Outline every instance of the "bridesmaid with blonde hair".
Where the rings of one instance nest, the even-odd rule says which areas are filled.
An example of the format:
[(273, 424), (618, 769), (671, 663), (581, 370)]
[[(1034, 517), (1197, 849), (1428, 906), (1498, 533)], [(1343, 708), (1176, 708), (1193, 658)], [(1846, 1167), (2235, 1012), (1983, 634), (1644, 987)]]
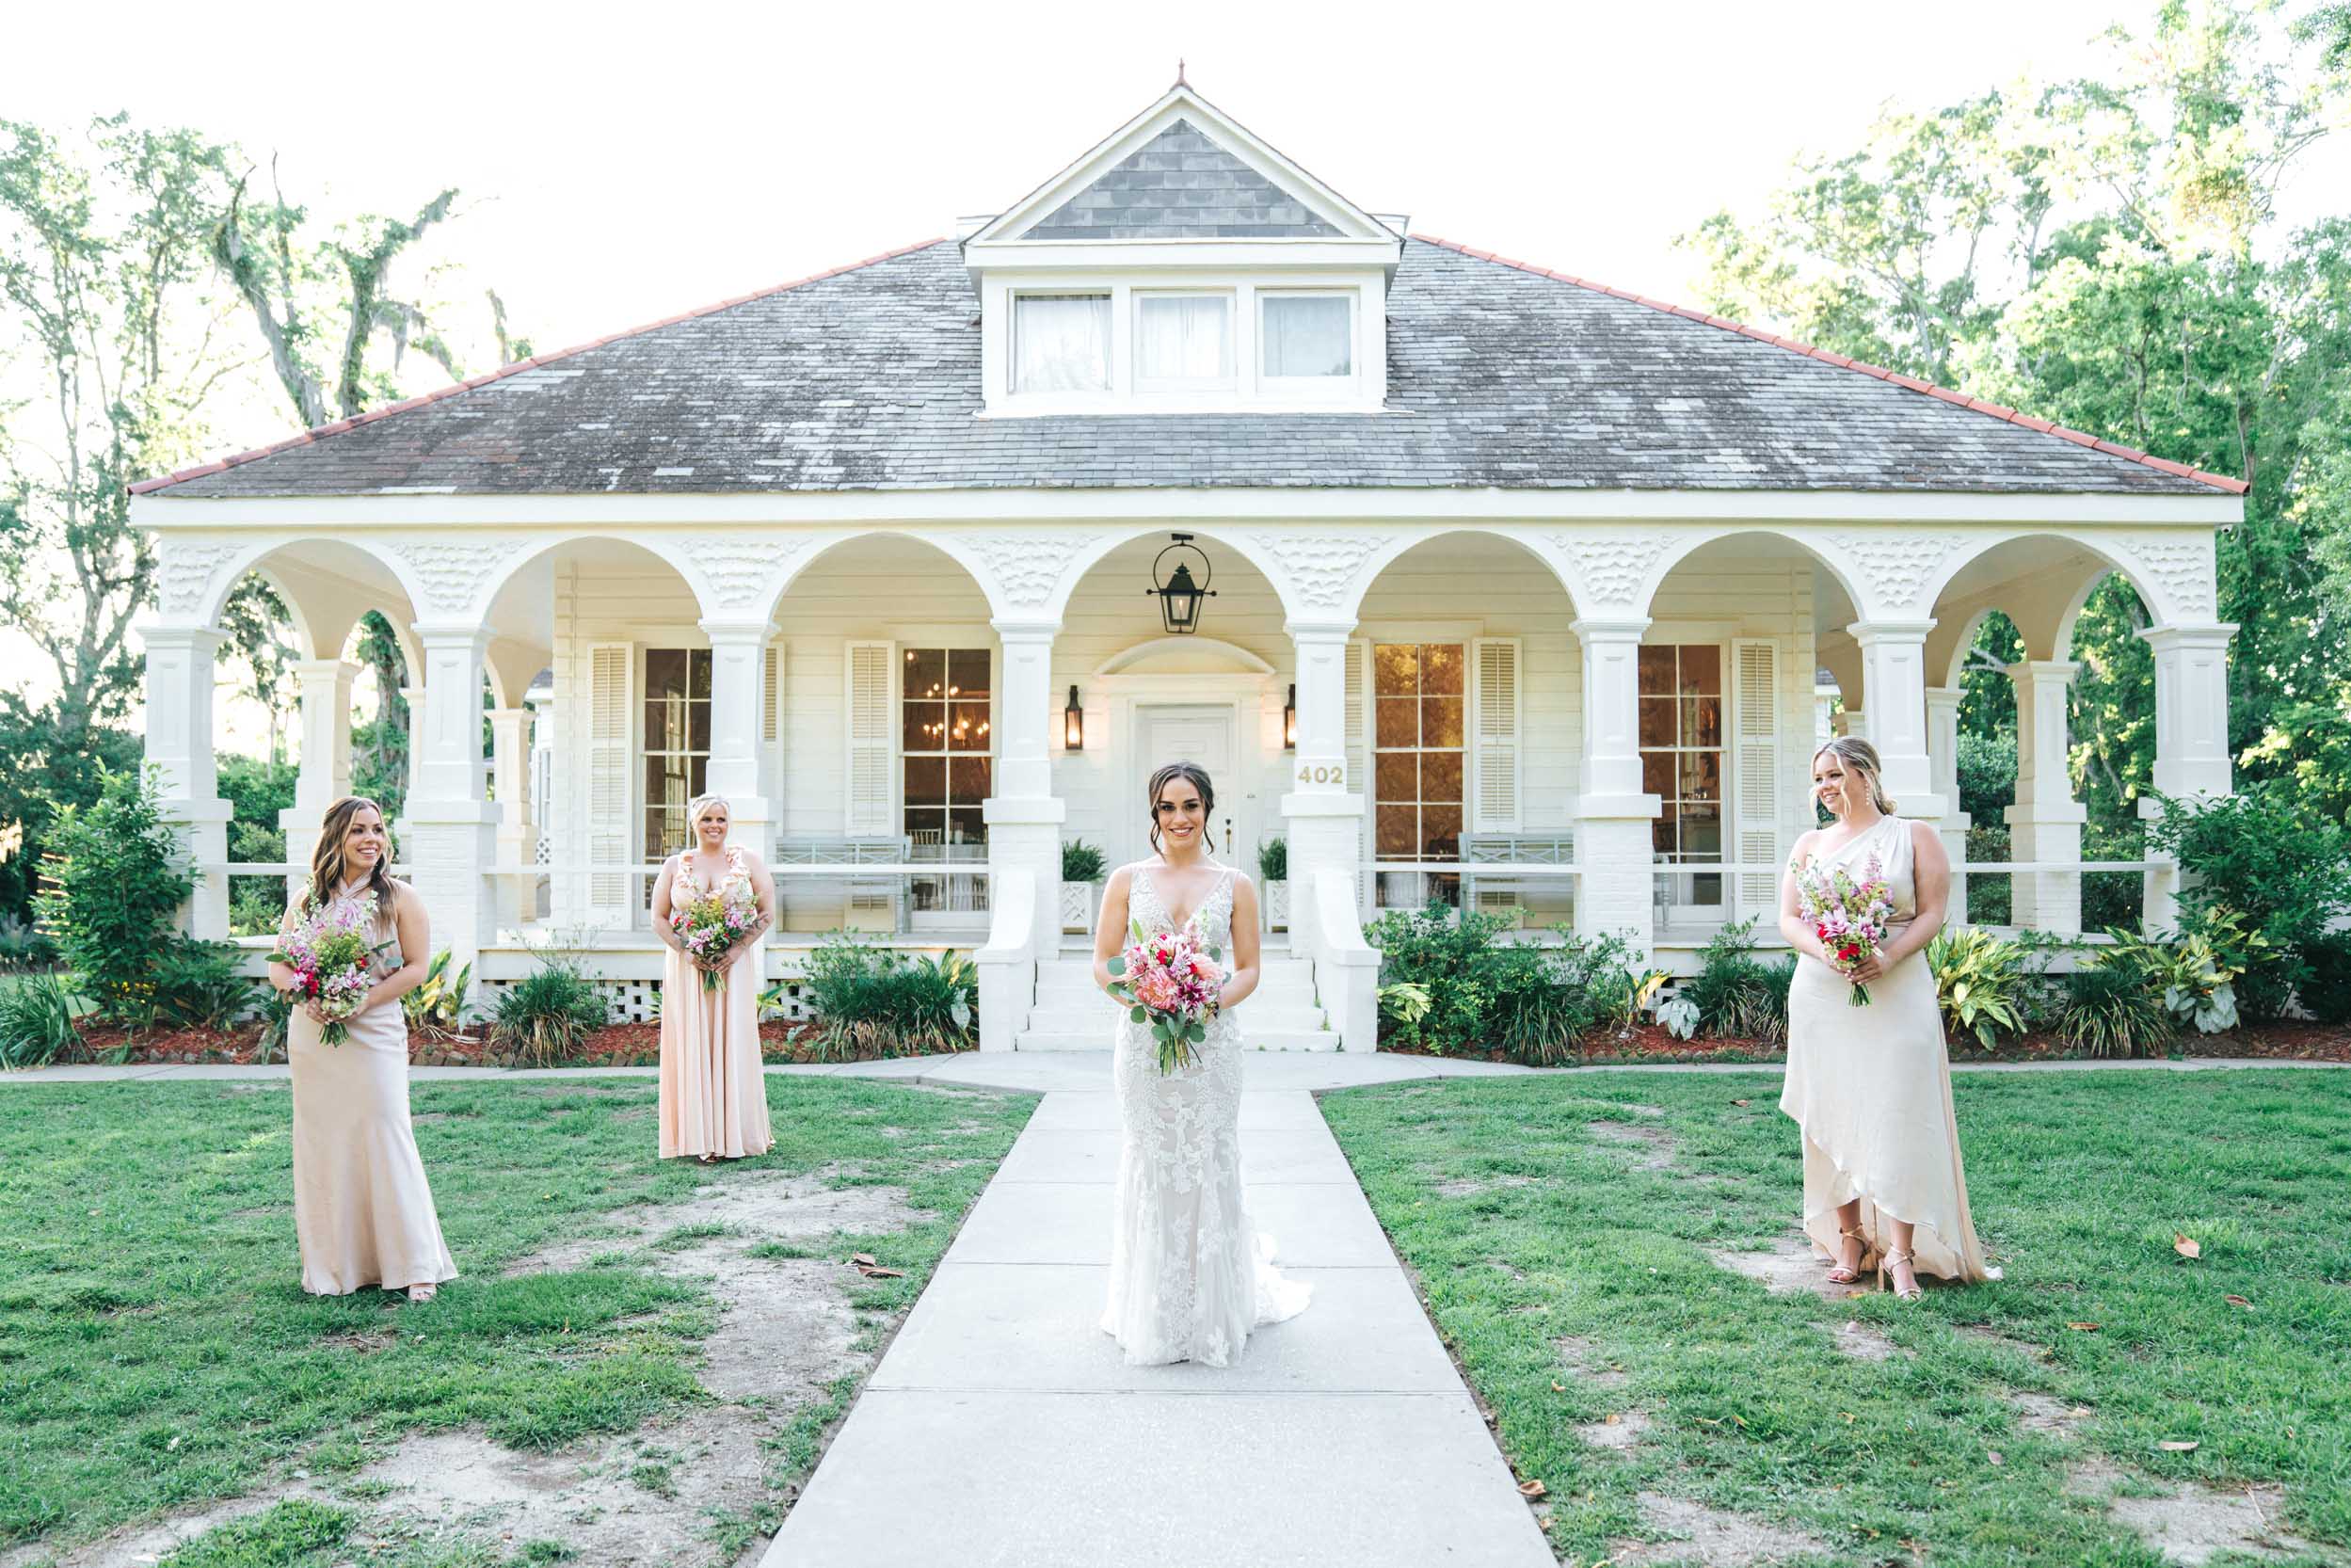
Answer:
[[(314, 1001), (295, 1008), (287, 1026), (292, 1083), (295, 1209), (303, 1289), (315, 1295), (343, 1295), (372, 1286), (407, 1292), (409, 1302), (423, 1304), (458, 1272), (444, 1243), (409, 1118), (408, 1032), (400, 999), (424, 980), (431, 952), (426, 912), (413, 888), (388, 876), (389, 842), (380, 808), (370, 799), (344, 796), (326, 809), (308, 887), (286, 913), (285, 933), (330, 904), (355, 902), (365, 907), (372, 936), (371, 987), (359, 1010), (344, 1019), (348, 1036), (337, 1045), (324, 1043), (325, 1018)], [(272, 962), (267, 972), (273, 987), (290, 992), (296, 977), (287, 964)]]
[[(1904, 1301), (1919, 1299), (1921, 1271), (1959, 1284), (2001, 1277), (1985, 1260), (1970, 1214), (1936, 985), (1923, 951), (1944, 923), (1951, 872), (1939, 834), (1928, 824), (1899, 819), (1881, 786), (1879, 755), (1866, 740), (1844, 736), (1819, 748), (1813, 761), (1813, 794), (1837, 820), (1799, 839), (1782, 887), (1780, 929), (1800, 955), (1789, 996), (1788, 1064), (1780, 1107), (1800, 1126), (1803, 1161), (1803, 1226), (1815, 1246), (1832, 1260), (1829, 1279), (1852, 1284), (1875, 1259), (1881, 1278)], [(1809, 862), (1825, 873), (1845, 868), (1858, 880), (1874, 858), (1895, 905), (1884, 950), (1848, 975), (1831, 968), (1818, 936), (1800, 913), (1796, 873)], [(1869, 988), (1869, 1005), (1850, 1004), (1856, 984)]]
[[(653, 927), (666, 947), (660, 1035), (659, 1151), (661, 1158), (694, 1157), (705, 1162), (760, 1154), (772, 1146), (757, 1016), (758, 973), (741, 961), (774, 920), (776, 897), (772, 875), (755, 854), (727, 842), (731, 815), (724, 798), (705, 793), (689, 804), (690, 847), (664, 862), (652, 892)], [(712, 895), (743, 908), (744, 933), (723, 954), (708, 963), (690, 954), (670, 923), (673, 904)], [(715, 986), (705, 984), (705, 974), (717, 976)]]

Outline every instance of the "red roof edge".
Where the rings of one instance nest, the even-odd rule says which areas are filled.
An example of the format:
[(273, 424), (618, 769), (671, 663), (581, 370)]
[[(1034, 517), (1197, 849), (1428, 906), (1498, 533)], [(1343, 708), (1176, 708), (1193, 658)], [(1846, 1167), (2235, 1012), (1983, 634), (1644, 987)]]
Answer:
[(1760, 341), (1837, 367), (1847, 369), (1995, 418), (2183, 477), (2188, 477), (2229, 493), (2242, 495), (2249, 488), (2245, 480), (2194, 468), (2080, 433), (1994, 404), (1721, 317), (1679, 307), (1557, 271), (1502, 258), (1433, 235), (1413, 233), (1408, 237), (1467, 256), (1590, 290)]
[(936, 237), (785, 282), (677, 313), (564, 349), (542, 354), (349, 418), (333, 421), (266, 445), (128, 485), (128, 494), (143, 495), (267, 456), (290, 446), (305, 444), (419, 408), (616, 341), (766, 297), (924, 249), (943, 242)]

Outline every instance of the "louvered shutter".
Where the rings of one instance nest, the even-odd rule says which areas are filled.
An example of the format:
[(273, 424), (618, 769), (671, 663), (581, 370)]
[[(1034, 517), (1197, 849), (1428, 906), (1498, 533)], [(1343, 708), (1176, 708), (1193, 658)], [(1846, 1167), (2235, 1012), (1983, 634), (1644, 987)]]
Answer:
[(887, 642), (854, 642), (847, 644), (845, 708), (848, 747), (844, 830), (852, 836), (879, 836), (893, 833), (897, 792), (892, 775), (893, 746), (894, 644)]
[(1347, 644), (1343, 694), (1343, 739), (1346, 792), (1364, 792), (1369, 789), (1369, 767), (1367, 756), (1367, 671), (1369, 644), (1361, 640), (1351, 640)]
[(1778, 650), (1773, 642), (1736, 639), (1732, 644), (1735, 679), (1735, 766), (1737, 772), (1736, 830), (1737, 861), (1763, 869), (1741, 872), (1736, 880), (1741, 913), (1767, 912), (1776, 906), (1781, 856), (1780, 780), (1777, 752)]
[(1491, 638), (1473, 641), (1476, 686), (1473, 765), (1475, 782), (1474, 821), (1479, 831), (1516, 831), (1521, 825), (1521, 730), (1519, 680), (1521, 646), (1517, 639)]
[[(590, 648), (586, 759), (587, 776), (586, 856), (592, 866), (606, 867), (627, 863), (633, 856), (631, 824), (632, 744), (632, 697), (634, 649), (631, 644), (595, 645)], [(588, 883), (592, 920), (598, 924), (627, 924), (632, 878), (616, 871), (592, 872)]]
[(783, 650), (781, 645), (772, 643), (764, 649), (762, 675), (761, 728), (760, 737), (763, 743), (773, 744), (778, 740), (780, 731), (781, 665)]

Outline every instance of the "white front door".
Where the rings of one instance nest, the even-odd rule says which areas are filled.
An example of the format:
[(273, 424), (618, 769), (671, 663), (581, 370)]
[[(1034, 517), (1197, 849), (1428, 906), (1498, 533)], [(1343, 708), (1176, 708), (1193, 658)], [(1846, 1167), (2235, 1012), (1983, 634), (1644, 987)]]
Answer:
[(1201, 764), (1217, 787), (1218, 801), (1210, 826), (1212, 853), (1229, 864), (1241, 837), (1240, 810), (1247, 792), (1235, 767), (1236, 748), (1234, 710), (1223, 706), (1144, 704), (1138, 707), (1136, 767), (1125, 799), (1135, 804), (1126, 820), (1135, 824), (1128, 858), (1140, 859), (1151, 856), (1144, 795), (1151, 774), (1170, 761), (1188, 760)]

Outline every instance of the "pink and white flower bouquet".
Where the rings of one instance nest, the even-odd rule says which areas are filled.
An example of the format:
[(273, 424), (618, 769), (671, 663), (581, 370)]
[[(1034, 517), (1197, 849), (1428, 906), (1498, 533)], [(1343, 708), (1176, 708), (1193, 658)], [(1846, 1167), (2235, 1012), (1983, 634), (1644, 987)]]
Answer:
[(1205, 1040), (1207, 1021), (1218, 1009), (1223, 979), (1220, 950), (1203, 944), (1194, 931), (1144, 933), (1139, 921), (1130, 921), (1130, 942), (1106, 966), (1113, 978), (1108, 993), (1129, 1008), (1132, 1021), (1149, 1024), (1157, 1044), (1159, 1067), (1164, 1077), (1190, 1065), (1195, 1057), (1191, 1048)]
[(747, 884), (741, 876), (729, 875), (718, 888), (680, 900), (674, 894), (669, 916), (671, 926), (689, 956), (712, 967), (701, 969), (703, 990), (715, 991), (723, 979), (716, 962), (742, 940), (757, 919), (757, 904)]
[(346, 1020), (360, 1010), (374, 985), (373, 960), (380, 944), (374, 942), (377, 907), (376, 893), (370, 891), (357, 897), (326, 901), (309, 911), (282, 935), (268, 961), (287, 965), (296, 976), (290, 994), (297, 1004), (314, 1004), (326, 1017), (321, 1038), (328, 1046), (340, 1046), (349, 1037)]
[[(1882, 874), (1880, 860), (1873, 854), (1864, 863), (1859, 879), (1842, 866), (1825, 873), (1809, 859), (1795, 874), (1800, 914), (1814, 926), (1832, 967), (1847, 976), (1864, 960), (1882, 953), (1894, 910), (1892, 891)], [(1849, 988), (1848, 1006), (1868, 1006), (1872, 1000), (1865, 985), (1855, 984)]]

